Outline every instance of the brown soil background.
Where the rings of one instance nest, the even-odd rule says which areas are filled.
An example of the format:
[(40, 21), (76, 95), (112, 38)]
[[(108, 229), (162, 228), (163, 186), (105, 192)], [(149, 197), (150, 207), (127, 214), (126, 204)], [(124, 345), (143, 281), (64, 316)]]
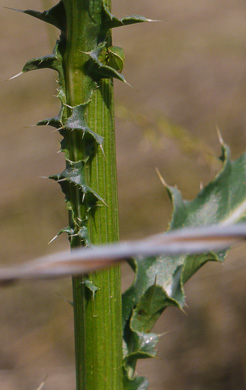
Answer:
[[(179, 187), (185, 199), (190, 199), (198, 194), (200, 182), (207, 183), (220, 168), (217, 156), (221, 153), (215, 127), (220, 126), (225, 142), (231, 146), (233, 159), (245, 151), (246, 93), (246, 3), (240, 0), (182, 0), (124, 1), (114, 0), (113, 12), (119, 16), (136, 13), (163, 21), (116, 29), (114, 33), (114, 44), (123, 47), (126, 52), (125, 76), (133, 88), (115, 82), (117, 143), (121, 239), (145, 236), (166, 229), (171, 212), (169, 200), (155, 173), (155, 167), (159, 168), (168, 183)], [(58, 112), (60, 106), (54, 97), (55, 91), (54, 73), (50, 71), (33, 72), (8, 82), (8, 78), (18, 73), (27, 60), (49, 53), (57, 35), (55, 30), (25, 15), (9, 11), (3, 7), (43, 9), (40, 0), (0, 0), (1, 69), (0, 116), (1, 121), (0, 164), (1, 189), (0, 194), (0, 252), (1, 264), (20, 262), (42, 254), (67, 248), (66, 237), (61, 237), (50, 246), (46, 245), (60, 228), (68, 224), (61, 191), (55, 183), (41, 178), (63, 170), (63, 156), (56, 153), (59, 148), (59, 136), (49, 128), (29, 127), (40, 119), (52, 116)], [(224, 265), (208, 264), (186, 286), (187, 304), (186, 315), (176, 309), (167, 309), (154, 329), (163, 335), (158, 347), (158, 359), (140, 362), (137, 373), (146, 375), (150, 382), (149, 390), (246, 390), (246, 309), (244, 298), (246, 293), (244, 251), (240, 249), (233, 249)], [(24, 283), (0, 290), (0, 390), (34, 390), (46, 378), (45, 390), (71, 390), (75, 388), (73, 347), (73, 331), (72, 310), (67, 300), (71, 299), (70, 280)], [(129, 284), (132, 277), (126, 265), (123, 269), (123, 289)]]

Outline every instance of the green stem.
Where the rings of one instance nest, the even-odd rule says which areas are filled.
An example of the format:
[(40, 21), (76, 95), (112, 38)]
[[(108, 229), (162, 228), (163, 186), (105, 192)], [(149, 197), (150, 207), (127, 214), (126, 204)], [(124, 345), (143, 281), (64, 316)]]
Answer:
[[(84, 72), (88, 61), (88, 52), (95, 48), (102, 38), (102, 0), (64, 0), (67, 20), (66, 46), (64, 56), (64, 62), (67, 105), (73, 107), (83, 104), (87, 105), (85, 111), (87, 124), (95, 132), (104, 137), (103, 152), (99, 147), (85, 165), (86, 184), (104, 199), (105, 203), (95, 208), (89, 215), (87, 223), (89, 241), (94, 244), (105, 243), (118, 240), (118, 215), (117, 192), (114, 125), (113, 100), (113, 88), (112, 81), (103, 79), (99, 81), (96, 89), (92, 89), (93, 81), (89, 75)], [(120, 268), (116, 267), (111, 269), (93, 274), (87, 278), (73, 277), (74, 319), (77, 390), (122, 390), (122, 346)], [(70, 198), (75, 206), (70, 212), (70, 224), (73, 229), (78, 230), (82, 221), (86, 220), (85, 203), (77, 187), (69, 185)], [(69, 139), (71, 160), (75, 162), (84, 158), (86, 146), (84, 141), (79, 133), (73, 130)], [(70, 246), (75, 247), (81, 245), (80, 237), (72, 237)], [(109, 41), (111, 37), (103, 37)]]

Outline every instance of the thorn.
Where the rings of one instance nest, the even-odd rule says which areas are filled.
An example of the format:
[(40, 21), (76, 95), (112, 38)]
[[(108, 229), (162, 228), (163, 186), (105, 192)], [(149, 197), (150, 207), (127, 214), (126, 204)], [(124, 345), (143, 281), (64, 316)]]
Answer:
[[(51, 133), (59, 132), (61, 129), (64, 129), (64, 127), (62, 127), (55, 129), (51, 130)], [(51, 124), (47, 124), (47, 126), (49, 125)]]
[(56, 180), (57, 183), (63, 182), (68, 180), (65, 178), (61, 179)]
[(204, 187), (202, 182), (200, 182), (200, 190), (203, 190)]
[[(76, 219), (74, 219), (74, 222), (77, 227), (80, 228), (80, 226), (78, 222), (77, 223)], [(70, 236), (77, 236), (77, 232), (76, 234)]]
[(79, 50), (82, 54), (90, 55), (91, 54), (91, 50), (90, 52), (87, 52)]
[(185, 309), (181, 307), (180, 309), (185, 316), (186, 314), (187, 318), (189, 314), (184, 310)]
[(150, 19), (146, 19), (146, 22), (164, 22), (161, 20), (156, 20)]
[(50, 123), (48, 120), (47, 122), (44, 126), (48, 127)]
[(102, 144), (99, 145), (99, 146), (105, 159), (106, 159), (106, 158)]
[(156, 335), (160, 338), (170, 333), (171, 333), (171, 331), (167, 331), (160, 334), (158, 334)]
[(33, 124), (29, 125), (23, 126), (23, 129), (27, 129), (32, 127), (36, 127), (36, 124)]
[(22, 75), (24, 72), (21, 71), (21, 72), (15, 75), (8, 79), (9, 81), (14, 79)]
[(100, 199), (101, 202), (107, 207), (108, 207), (108, 204), (103, 200), (105, 199)]
[[(70, 300), (63, 295), (58, 292), (57, 291), (57, 295), (61, 298), (67, 303), (69, 303), (72, 307), (73, 305), (73, 301)], [(39, 390), (38, 388), (37, 390)]]
[(82, 199), (82, 203), (84, 203), (85, 197), (85, 193), (83, 193)]
[(159, 361), (163, 360), (163, 357), (157, 356), (152, 356), (150, 357), (156, 360), (160, 360)]
[(24, 11), (10, 7), (5, 6), (2, 8), (8, 9), (13, 11), (22, 12)]
[(47, 375), (45, 378), (41, 383), (38, 388), (34, 389), (37, 390), (42, 390), (44, 388), (47, 377)]
[(65, 103), (63, 103), (63, 105), (71, 109), (73, 108), (73, 107)]
[(216, 126), (217, 133), (219, 141), (221, 145), (224, 145), (224, 141), (223, 140), (222, 135), (218, 126)]
[(133, 86), (125, 80), (124, 79), (124, 83), (129, 87), (133, 89)]
[(48, 245), (52, 243), (58, 236), (59, 235), (55, 235), (48, 243)]
[(39, 178), (44, 179), (49, 179), (49, 177), (43, 176), (39, 176)]
[(168, 186), (161, 174), (158, 168), (156, 166), (155, 170), (162, 184), (166, 189)]

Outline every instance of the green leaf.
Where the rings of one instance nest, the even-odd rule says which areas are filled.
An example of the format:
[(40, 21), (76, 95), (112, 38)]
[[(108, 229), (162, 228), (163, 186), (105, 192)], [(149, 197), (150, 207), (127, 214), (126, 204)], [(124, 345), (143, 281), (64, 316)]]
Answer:
[[(64, 43), (61, 38), (56, 44), (52, 54), (47, 55), (42, 57), (35, 58), (27, 62), (24, 66), (21, 73), (25, 73), (33, 70), (42, 69), (47, 69), (45, 68), (51, 69), (57, 71), (59, 75), (58, 82), (59, 87), (58, 90), (58, 97), (64, 105), (66, 103), (65, 84), (65, 80), (63, 66), (63, 61), (62, 57), (64, 48)], [(62, 111), (64, 108), (62, 105)], [(62, 116), (60, 112), (60, 117)]]
[(104, 14), (104, 22), (103, 24), (105, 29), (109, 29), (122, 26), (145, 22), (149, 22), (152, 20), (142, 16), (136, 15), (127, 16), (120, 19), (111, 14), (111, 13), (107, 8), (107, 7), (104, 0), (103, 2)]
[(53, 53), (45, 56), (32, 59), (27, 62), (24, 66), (22, 70), (23, 73), (34, 70), (47, 68), (50, 69), (55, 70), (59, 73), (60, 77), (61, 77), (63, 73), (62, 62), (62, 58), (61, 54), (62, 46), (61, 42), (57, 42), (55, 47)]
[[(87, 226), (82, 226), (76, 234), (80, 239), (84, 246), (88, 247), (91, 244), (89, 238)], [(81, 221), (84, 222), (86, 225), (86, 221)]]
[(146, 378), (142, 377), (136, 377), (132, 379), (128, 379), (125, 375), (123, 381), (124, 390), (147, 390), (148, 388), (148, 382)]
[[(61, 149), (65, 154), (65, 158), (72, 161), (76, 150), (78, 158), (78, 161), (82, 161), (86, 162), (88, 159), (93, 157), (96, 151), (96, 146), (99, 146), (103, 152), (103, 142), (104, 138), (89, 128), (85, 120), (85, 109), (87, 106), (87, 104), (83, 104), (70, 108), (72, 112), (68, 119), (65, 121), (64, 125), (59, 128), (59, 131), (63, 138), (61, 142)], [(76, 131), (78, 141), (74, 147), (72, 152), (73, 156), (71, 156), (70, 136), (73, 131)], [(84, 141), (83, 146), (81, 148), (82, 141)], [(56, 123), (53, 119), (54, 125), (56, 125)]]
[[(69, 236), (71, 238), (76, 236), (80, 239), (81, 245), (89, 246), (90, 244), (88, 234), (87, 224), (89, 216), (94, 217), (95, 212), (98, 206), (98, 200), (105, 204), (103, 198), (87, 185), (85, 177), (85, 163), (82, 161), (77, 162), (73, 162), (66, 160), (67, 167), (63, 172), (59, 174), (50, 176), (49, 178), (59, 183), (64, 194), (67, 208), (71, 213), (71, 218), (74, 224), (73, 228), (73, 234)], [(79, 208), (75, 208), (73, 195), (71, 195), (71, 191), (67, 191), (73, 185), (78, 192), (77, 196), (81, 199), (81, 204)], [(84, 215), (84, 219), (81, 219), (80, 215)]]
[(112, 46), (108, 48), (109, 56), (109, 60), (108, 58), (109, 64), (109, 66), (121, 73), (123, 69), (125, 57), (124, 50), (121, 48), (117, 46)]
[(67, 31), (66, 30), (66, 16), (63, 1), (60, 1), (58, 4), (48, 10), (41, 12), (33, 10), (27, 10), (21, 11), (23, 10), (16, 10), (18, 11), (27, 14), (47, 23), (53, 25), (59, 29), (63, 32)]
[[(94, 79), (99, 78), (97, 79), (104, 78), (115, 78), (125, 83), (127, 83), (123, 75), (116, 69), (116, 68), (120, 66), (118, 64), (115, 69), (112, 65), (112, 58), (111, 61), (111, 65), (107, 57), (107, 52), (105, 46), (104, 42), (103, 44), (98, 45), (95, 49), (90, 52), (86, 53), (91, 57), (92, 62), (88, 61), (88, 72)], [(123, 69), (123, 63), (121, 66), (122, 66)], [(119, 62), (119, 58), (118, 56), (118, 60)]]
[[(131, 265), (135, 272), (135, 278), (133, 284), (123, 295), (123, 324), (125, 344), (125, 366), (127, 375), (132, 372), (138, 358), (146, 357), (145, 351), (146, 347), (145, 343), (141, 342), (148, 335), (154, 324), (166, 307), (171, 306), (183, 307), (185, 300), (183, 285), (202, 265), (209, 261), (224, 261), (227, 251), (216, 253), (210, 253), (198, 255), (186, 255), (149, 257), (132, 260)], [(227, 225), (246, 221), (246, 153), (233, 162), (230, 158), (230, 149), (222, 143), (222, 154), (220, 158), (223, 163), (222, 169), (215, 179), (202, 190), (194, 200), (189, 201), (183, 200), (181, 194), (177, 188), (166, 186), (167, 190), (173, 205), (173, 213), (169, 228), (171, 230), (187, 227), (199, 227), (213, 225)], [(148, 349), (148, 354), (154, 357), (156, 340)]]
[(84, 104), (79, 105), (74, 107), (71, 107), (71, 111), (72, 111), (71, 115), (66, 121), (64, 125), (64, 128), (70, 131), (78, 130), (82, 131), (85, 136), (86, 132), (88, 134), (95, 140), (97, 144), (101, 146), (103, 143), (103, 137), (99, 135), (89, 128), (85, 121), (85, 108), (89, 105), (85, 104)]
[(63, 228), (50, 240), (49, 244), (51, 243), (58, 237), (62, 234), (65, 233), (69, 236), (73, 235), (74, 234), (74, 230), (69, 226), (68, 226), (64, 228)]
[(22, 70), (24, 73), (30, 71), (39, 69), (43, 69), (47, 68), (52, 69), (56, 69), (57, 65), (57, 59), (54, 54), (51, 54), (43, 57), (39, 57), (28, 61), (24, 66)]
[(91, 243), (90, 243), (88, 235), (88, 230), (86, 225), (87, 221), (88, 220), (80, 221), (81, 223), (82, 221), (85, 225), (80, 228), (81, 229), (75, 231), (75, 229), (69, 226), (66, 227), (61, 229), (50, 241), (49, 243), (53, 242), (54, 240), (62, 234), (65, 233), (67, 234), (70, 240), (71, 240), (72, 237), (76, 237), (75, 236), (80, 238), (81, 243), (83, 243), (83, 246), (88, 247), (89, 247)]
[(50, 176), (49, 178), (54, 180), (58, 182), (61, 186), (62, 188), (64, 183), (68, 183), (73, 185), (77, 187), (81, 192), (82, 196), (86, 196), (87, 194), (91, 194), (92, 196), (98, 200), (102, 201), (104, 204), (104, 200), (93, 190), (87, 185), (85, 177), (85, 171), (84, 173), (85, 166), (84, 162), (80, 161), (78, 162), (70, 162), (68, 166), (62, 173), (55, 175)]
[(91, 280), (87, 279), (82, 283), (84, 283), (86, 288), (88, 289), (91, 294), (94, 300), (94, 298), (96, 293), (99, 289), (99, 288), (95, 286)]
[(60, 116), (56, 116), (58, 117), (53, 117), (44, 119), (37, 122), (36, 125), (39, 126), (51, 126), (56, 128), (57, 129), (61, 128), (62, 126), (61, 119), (60, 121)]

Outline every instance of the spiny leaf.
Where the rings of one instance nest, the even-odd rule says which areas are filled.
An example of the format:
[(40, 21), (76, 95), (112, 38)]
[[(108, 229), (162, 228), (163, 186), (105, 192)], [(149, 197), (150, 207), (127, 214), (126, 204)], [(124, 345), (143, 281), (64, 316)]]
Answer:
[(104, 15), (104, 28), (107, 29), (134, 24), (139, 23), (153, 21), (150, 19), (146, 18), (142, 16), (136, 15), (127, 16), (120, 19), (111, 14), (111, 13), (108, 9), (105, 3), (105, 1), (103, 1)]
[(60, 116), (56, 116), (58, 117), (54, 117), (41, 120), (36, 123), (37, 126), (51, 126), (56, 128), (57, 129), (61, 128), (62, 126), (62, 125), (61, 121)]
[(63, 32), (67, 31), (66, 30), (66, 16), (63, 1), (60, 1), (59, 3), (48, 10), (41, 12), (33, 10), (19, 10), (15, 9), (16, 11), (24, 13), (34, 17), (40, 20), (55, 26)]
[[(156, 284), (154, 284), (146, 290), (142, 296), (139, 303), (136, 308), (133, 312), (131, 321), (131, 325), (132, 329), (139, 329), (141, 333), (144, 332), (149, 333), (158, 318), (163, 310), (164, 307), (169, 306), (179, 306), (176, 300), (169, 297), (168, 295), (162, 287)], [(146, 346), (146, 345), (142, 344), (141, 351), (142, 352)], [(180, 275), (179, 268), (176, 272)], [(180, 281), (178, 287), (180, 290)], [(149, 350), (149, 353), (152, 353), (152, 350)], [(148, 348), (150, 349), (148, 344)]]
[(76, 230), (69, 226), (66, 227), (61, 229), (50, 241), (49, 244), (51, 243), (62, 234), (65, 233), (69, 236), (70, 239), (76, 236), (80, 238), (82, 244), (86, 247), (90, 246), (90, 243), (88, 235), (88, 230), (86, 225), (87, 221), (86, 219), (85, 221), (81, 221), (79, 222), (83, 222), (85, 225), (80, 228), (79, 231), (77, 228)]
[[(83, 104), (73, 107), (71, 107), (71, 111), (72, 111), (71, 115), (66, 121), (60, 131), (64, 136), (68, 135), (70, 132), (75, 130), (77, 131), (81, 131), (81, 134), (82, 138), (86, 135), (87, 135), (93, 139), (98, 145), (102, 147), (103, 141), (103, 137), (97, 134), (97, 133), (90, 129), (85, 120), (85, 109), (87, 106), (87, 104)], [(62, 149), (63, 150), (68, 150), (67, 146), (63, 144)], [(90, 151), (87, 151), (86, 155), (91, 154)]]
[(121, 73), (123, 69), (125, 58), (125, 54), (123, 49), (117, 46), (110, 46), (108, 49), (109, 54), (108, 63), (109, 61), (109, 66), (113, 68), (117, 71)]
[(87, 53), (93, 61), (91, 66), (88, 62), (88, 73), (92, 75), (93, 78), (115, 78), (125, 83), (127, 83), (123, 75), (117, 70), (113, 67), (107, 64), (102, 62), (103, 57), (102, 52), (104, 48), (104, 44), (98, 46), (93, 50), (92, 51)]
[(47, 68), (50, 69), (55, 70), (59, 73), (60, 77), (62, 76), (63, 72), (62, 64), (61, 47), (61, 41), (57, 42), (55, 47), (53, 53), (45, 56), (32, 59), (27, 62), (24, 66), (22, 70), (23, 73), (34, 70)]
[[(87, 105), (82, 104), (77, 106), (70, 108), (72, 112), (71, 116), (65, 121), (64, 125), (59, 128), (59, 131), (63, 138), (61, 142), (61, 151), (65, 153), (66, 159), (70, 161), (73, 160), (73, 162), (75, 153), (77, 157), (77, 162), (81, 161), (86, 162), (94, 156), (98, 145), (103, 152), (103, 137), (99, 135), (91, 129), (89, 127), (86, 123), (85, 118), (85, 109)], [(71, 140), (71, 132), (76, 131), (78, 141), (81, 140), (74, 147), (73, 151), (71, 151), (70, 138)], [(83, 140), (83, 148), (81, 146)], [(77, 153), (74, 152), (77, 151)]]
[(46, 56), (33, 59), (27, 62), (24, 66), (22, 70), (24, 73), (30, 71), (40, 69), (48, 68), (52, 69), (56, 69), (57, 59), (53, 54), (51, 54)]
[[(135, 342), (133, 345), (134, 349), (130, 352), (127, 355), (127, 356), (124, 361), (124, 369), (126, 374), (128, 378), (133, 378), (136, 365), (136, 361), (139, 359), (152, 358), (156, 355), (155, 347), (159, 339), (159, 338), (156, 334), (152, 333), (145, 334), (143, 333), (136, 333), (135, 336)], [(125, 334), (124, 336), (126, 340), (127, 339), (127, 335)], [(138, 346), (138, 348), (135, 347)]]
[[(176, 188), (170, 187), (166, 187), (173, 205), (173, 216), (170, 225), (170, 230), (176, 229), (182, 226), (188, 227), (205, 226), (218, 223), (224, 225), (228, 225), (246, 221), (246, 154), (244, 154), (233, 163), (230, 158), (230, 151), (227, 145), (222, 144), (222, 153), (220, 159), (223, 163), (223, 167), (221, 171), (214, 180), (201, 190), (197, 197), (191, 201), (183, 201), (180, 193)], [(201, 256), (200, 261), (195, 260), (196, 266), (192, 269), (191, 264), (191, 260), (185, 262), (185, 266), (182, 275), (184, 282), (207, 260)], [(209, 256), (216, 261), (224, 261), (225, 253), (224, 253)]]
[[(91, 243), (89, 239), (88, 231), (87, 226), (82, 226), (79, 230), (79, 231), (74, 234), (80, 238), (82, 243), (83, 243), (85, 247), (87, 247), (91, 245)], [(85, 223), (86, 225), (86, 221), (82, 221)]]
[(94, 299), (96, 292), (100, 289), (94, 285), (91, 280), (86, 279), (83, 283), (85, 284), (85, 287), (89, 290), (92, 295), (93, 299)]
[(61, 186), (66, 182), (70, 184), (72, 184), (78, 187), (82, 194), (82, 196), (88, 194), (88, 193), (93, 195), (96, 199), (102, 201), (104, 204), (104, 200), (93, 190), (88, 186), (85, 179), (84, 168), (85, 164), (81, 161), (77, 162), (70, 162), (69, 165), (62, 173), (55, 175), (50, 176), (49, 178), (58, 182)]
[(61, 234), (66, 233), (70, 236), (74, 234), (74, 230), (69, 226), (66, 227), (61, 229), (49, 242), (49, 244), (53, 242), (56, 238), (60, 236)]
[[(173, 256), (153, 256), (142, 259), (137, 257), (134, 261), (135, 279), (132, 285), (123, 295), (123, 315), (125, 332), (128, 336), (126, 342), (129, 347), (129, 355), (131, 356), (135, 345), (135, 351), (141, 352), (137, 339), (150, 331), (157, 319), (166, 307), (172, 305), (179, 307), (184, 306), (184, 299), (183, 284), (204, 264), (209, 261), (224, 261), (226, 250), (215, 253), (210, 251), (206, 254), (197, 255), (185, 254)], [(246, 221), (246, 153), (234, 162), (230, 161), (230, 152), (228, 147), (222, 143), (222, 156), (223, 168), (216, 178), (203, 189), (193, 201), (184, 201), (179, 191), (175, 188), (167, 186), (167, 190), (173, 204), (173, 215), (169, 230), (191, 227), (197, 227), (213, 225), (226, 226), (234, 223)], [(154, 348), (150, 354), (155, 354)]]

